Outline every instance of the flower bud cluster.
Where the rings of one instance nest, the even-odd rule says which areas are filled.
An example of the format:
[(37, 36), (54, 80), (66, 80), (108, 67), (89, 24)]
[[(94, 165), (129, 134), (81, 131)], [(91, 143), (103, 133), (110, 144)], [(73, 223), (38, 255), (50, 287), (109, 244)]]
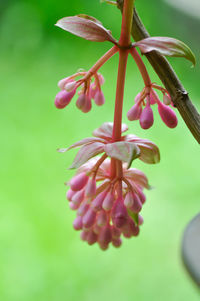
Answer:
[(136, 169), (128, 169), (127, 171), (125, 164), (123, 167), (124, 180), (117, 179), (113, 180), (110, 176), (111, 160), (107, 159), (103, 162), (96, 173), (93, 172), (93, 168), (98, 159), (97, 158), (89, 161), (78, 169), (76, 176), (72, 178), (69, 184), (70, 188), (68, 191), (66, 196), (69, 201), (70, 208), (77, 211), (77, 216), (74, 221), (73, 226), (75, 230), (81, 230), (81, 239), (86, 241), (90, 246), (97, 242), (102, 250), (106, 250), (111, 242), (114, 247), (118, 247), (122, 244), (121, 236), (128, 238), (139, 235), (139, 226), (143, 223), (143, 219), (139, 214), (146, 199), (143, 191), (144, 187), (148, 189), (148, 182), (146, 176), (140, 171)]
[[(104, 104), (105, 100), (101, 87), (104, 82), (104, 79), (102, 75), (98, 73), (91, 75), (86, 72), (79, 72), (71, 76), (63, 79), (58, 82), (58, 85), (61, 90), (56, 96), (55, 101), (55, 106), (59, 109), (65, 108), (69, 104), (76, 93), (78, 88), (81, 87), (81, 88), (78, 92), (78, 97), (76, 103), (77, 108), (81, 110), (82, 112), (86, 113), (90, 111), (92, 107), (92, 100), (93, 98), (96, 105), (100, 106)], [(78, 80), (75, 79), (80, 76), (83, 78)]]
[[(157, 104), (159, 114), (162, 120), (169, 128), (173, 128), (177, 126), (178, 121), (176, 115), (173, 110), (168, 106), (173, 106), (169, 93), (163, 88), (157, 85), (152, 84), (151, 87), (145, 87), (135, 98), (135, 103), (129, 111), (128, 110), (127, 116), (130, 121), (137, 120), (139, 120), (140, 124), (143, 129), (148, 129), (153, 125), (154, 121), (153, 110), (152, 110), (151, 106)], [(155, 91), (154, 89), (156, 89), (160, 90), (163, 94), (163, 102), (160, 101), (158, 95)]]

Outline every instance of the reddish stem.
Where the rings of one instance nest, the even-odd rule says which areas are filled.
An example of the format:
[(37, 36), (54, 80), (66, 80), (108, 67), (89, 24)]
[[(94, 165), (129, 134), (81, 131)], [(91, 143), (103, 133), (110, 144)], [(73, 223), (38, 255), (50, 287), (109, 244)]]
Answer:
[[(121, 33), (119, 43), (120, 48), (119, 51), (119, 61), (118, 72), (117, 83), (115, 103), (115, 109), (114, 118), (113, 131), (112, 140), (113, 142), (121, 140), (121, 132), (122, 116), (123, 102), (124, 90), (126, 70), (127, 61), (129, 52), (128, 47), (130, 45), (131, 37), (131, 31), (133, 12), (134, 0), (124, 0), (123, 13), (122, 20)], [(111, 177), (114, 178), (117, 176), (121, 180), (123, 176), (122, 162), (113, 158), (111, 161)], [(122, 188), (119, 184), (119, 195)]]
[(85, 81), (89, 79), (92, 75), (96, 73), (99, 69), (104, 64), (119, 50), (117, 46), (113, 46), (112, 48), (103, 55), (87, 73), (83, 79)]
[(121, 139), (121, 131), (122, 117), (123, 101), (124, 91), (125, 79), (126, 69), (128, 54), (128, 50), (119, 49), (119, 64), (118, 69), (117, 86), (116, 90), (115, 107), (114, 119), (113, 134), (113, 138), (112, 136), (113, 141), (120, 141)]
[(138, 52), (135, 48), (134, 46), (133, 48), (131, 48), (130, 52), (138, 67), (143, 79), (144, 83), (146, 87), (150, 87), (151, 85), (151, 81), (147, 70)]
[(122, 20), (121, 33), (119, 43), (120, 46), (125, 47), (129, 46), (131, 42), (131, 36), (132, 20), (133, 16), (134, 0), (124, 0), (123, 11)]

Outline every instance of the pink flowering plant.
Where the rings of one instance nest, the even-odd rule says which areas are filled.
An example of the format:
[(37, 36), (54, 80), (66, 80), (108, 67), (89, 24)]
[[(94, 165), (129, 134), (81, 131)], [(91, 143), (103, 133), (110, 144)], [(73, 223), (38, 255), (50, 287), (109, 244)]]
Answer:
[[(93, 65), (89, 71), (80, 71), (59, 81), (58, 85), (60, 89), (55, 99), (55, 106), (59, 109), (65, 109), (76, 95), (76, 106), (85, 114), (92, 109), (93, 101), (98, 106), (105, 104), (105, 98), (102, 89), (104, 78), (99, 72), (100, 68), (115, 54), (119, 54), (119, 59), (117, 83), (115, 101), (114, 118), (113, 122), (106, 122), (93, 132), (93, 137), (85, 138), (66, 148), (58, 149), (62, 153), (74, 148), (80, 148), (70, 168), (76, 170), (76, 175), (66, 184), (70, 186), (66, 196), (71, 209), (78, 212), (73, 224), (74, 230), (81, 230), (81, 239), (91, 245), (97, 242), (102, 250), (106, 250), (111, 243), (114, 247), (120, 247), (123, 237), (129, 238), (138, 235), (143, 219), (140, 213), (146, 200), (144, 189), (150, 188), (146, 175), (142, 171), (130, 167), (136, 158), (148, 164), (154, 164), (160, 161), (159, 149), (153, 142), (138, 137), (132, 134), (124, 134), (128, 129), (127, 125), (122, 123), (123, 100), (127, 62), (129, 54), (133, 58), (144, 81), (144, 86), (136, 96), (133, 104), (127, 113), (127, 118), (131, 121), (138, 121), (143, 129), (148, 129), (154, 124), (154, 118), (152, 106), (157, 106), (159, 114), (163, 122), (170, 128), (175, 128), (178, 122), (169, 92), (164, 88), (152, 82), (138, 50), (143, 54), (156, 50), (162, 55), (184, 57), (195, 64), (195, 58), (190, 49), (181, 41), (166, 37), (150, 37), (134, 43), (131, 42), (131, 33), (133, 14), (134, 0), (124, 0), (120, 40), (118, 42), (112, 35), (110, 31), (103, 27), (102, 23), (91, 16), (79, 15), (72, 17), (66, 17), (58, 21), (56, 26), (87, 40), (99, 42), (108, 41), (114, 45)], [(161, 91), (164, 99), (160, 100), (156, 91)], [(113, 4), (113, 1), (106, 1)]]

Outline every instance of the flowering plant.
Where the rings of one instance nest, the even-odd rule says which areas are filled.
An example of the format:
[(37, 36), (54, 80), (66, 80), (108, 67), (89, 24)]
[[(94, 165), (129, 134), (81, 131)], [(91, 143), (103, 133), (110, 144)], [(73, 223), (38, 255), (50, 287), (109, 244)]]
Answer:
[[(131, 167), (132, 162), (137, 159), (149, 164), (159, 163), (160, 158), (159, 149), (153, 142), (133, 135), (122, 135), (129, 128), (122, 121), (123, 99), (127, 61), (129, 54), (134, 59), (144, 81), (144, 87), (135, 98), (135, 102), (126, 114), (130, 121), (139, 120), (142, 129), (148, 129), (153, 125), (154, 119), (152, 106), (157, 105), (159, 114), (162, 120), (170, 129), (177, 126), (177, 119), (169, 92), (164, 88), (152, 82), (137, 48), (144, 54), (155, 50), (162, 55), (184, 57), (195, 64), (195, 58), (190, 49), (181, 41), (166, 37), (153, 37), (144, 39), (134, 43), (131, 42), (131, 31), (133, 15), (134, 0), (124, 0), (121, 33), (119, 41), (114, 38), (109, 30), (103, 27), (102, 23), (93, 17), (85, 15), (79, 15), (72, 17), (66, 17), (58, 21), (56, 25), (61, 28), (87, 40), (100, 42), (109, 41), (114, 45), (99, 59), (89, 71), (80, 71), (59, 81), (58, 85), (61, 90), (55, 97), (55, 106), (60, 109), (65, 108), (77, 93), (76, 107), (84, 113), (89, 112), (92, 108), (92, 101), (99, 106), (105, 104), (105, 98), (101, 88), (105, 80), (98, 70), (117, 52), (119, 56), (118, 74), (115, 101), (114, 121), (105, 123), (93, 132), (93, 137), (84, 139), (67, 148), (59, 149), (59, 152), (64, 152), (70, 149), (80, 147), (78, 152), (70, 168), (77, 169), (76, 175), (66, 184), (70, 186), (67, 196), (71, 210), (77, 210), (77, 215), (73, 225), (76, 230), (82, 230), (81, 238), (91, 244), (98, 243), (101, 249), (106, 250), (111, 242), (116, 248), (121, 245), (121, 237), (130, 237), (138, 235), (140, 226), (143, 222), (140, 212), (146, 199), (143, 190), (150, 188), (147, 178), (143, 172)], [(163, 101), (160, 100), (156, 90), (161, 91), (163, 95)], [(113, 4), (113, 1), (105, 1)]]

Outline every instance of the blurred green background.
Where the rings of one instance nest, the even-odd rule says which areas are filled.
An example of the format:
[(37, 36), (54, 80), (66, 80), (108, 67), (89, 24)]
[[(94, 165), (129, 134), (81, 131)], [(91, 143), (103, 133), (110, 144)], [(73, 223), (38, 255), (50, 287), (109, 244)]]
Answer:
[[(111, 29), (115, 37), (119, 37), (121, 17), (119, 11), (114, 7), (94, 1), (85, 0), (67, 1), (39, 0), (0, 0), (0, 74), (1, 116), (0, 121), (1, 135), (0, 198), (1, 202), (0, 221), (0, 301), (56, 301), (67, 300), (98, 301), (103, 300), (128, 301), (132, 300), (195, 301), (199, 300), (198, 292), (185, 271), (180, 258), (180, 245), (184, 228), (189, 221), (199, 210), (199, 147), (179, 116), (179, 126), (173, 130), (169, 129), (161, 122), (157, 112), (153, 128), (144, 132), (137, 123), (127, 121), (125, 114), (133, 103), (134, 96), (144, 86), (134, 63), (129, 59), (125, 98), (124, 120), (129, 126), (130, 132), (150, 139), (160, 146), (161, 162), (153, 167), (136, 161), (135, 166), (146, 172), (151, 184), (156, 188), (147, 192), (148, 200), (143, 210), (145, 222), (139, 237), (124, 241), (120, 249), (111, 248), (104, 253), (96, 246), (90, 246), (80, 241), (79, 234), (71, 228), (75, 213), (69, 209), (65, 196), (66, 187), (62, 184), (72, 176), (74, 172), (66, 170), (75, 155), (74, 151), (64, 154), (56, 153), (57, 147), (65, 147), (80, 139), (90, 136), (92, 131), (106, 121), (112, 121), (117, 67), (116, 56), (101, 69), (106, 80), (103, 90), (106, 97), (106, 104), (102, 107), (96, 107), (86, 116), (75, 108), (74, 101), (64, 110), (57, 110), (54, 106), (54, 97), (58, 91), (57, 84), (58, 80), (73, 73), (79, 68), (88, 69), (110, 47), (109, 43), (96, 43), (83, 40), (53, 26), (59, 18), (80, 13), (85, 13), (100, 19), (106, 27)], [(196, 105), (200, 110), (199, 95), (200, 62), (199, 58), (200, 40), (199, 35), (200, 19), (195, 19), (160, 0), (153, 1), (137, 0), (137, 8), (145, 24), (152, 35), (171, 36), (183, 40), (192, 48), (197, 57), (197, 65), (195, 69), (190, 68), (190, 63), (182, 59), (169, 59)], [(153, 81), (160, 82), (148, 64)]]

